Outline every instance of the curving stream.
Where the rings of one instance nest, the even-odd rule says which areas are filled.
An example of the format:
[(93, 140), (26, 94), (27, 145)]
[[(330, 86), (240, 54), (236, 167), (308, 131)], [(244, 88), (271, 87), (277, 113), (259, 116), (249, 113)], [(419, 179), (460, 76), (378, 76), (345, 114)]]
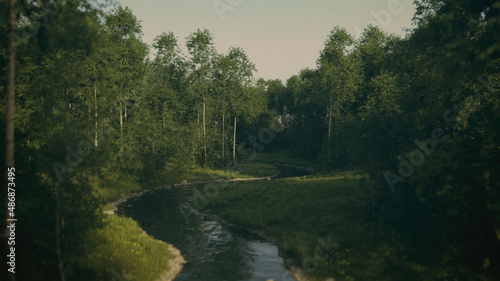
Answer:
[[(187, 262), (181, 272), (175, 280), (201, 280), (205, 281), (240, 280), (265, 281), (271, 279), (275, 281), (295, 280), (283, 264), (283, 259), (279, 254), (278, 248), (257, 235), (244, 229), (228, 225), (201, 215), (189, 214), (189, 223), (186, 222), (178, 206), (184, 204), (192, 195), (193, 186), (187, 186), (169, 189), (160, 189), (146, 193), (139, 197), (132, 198), (118, 206), (118, 214), (134, 218), (147, 233), (155, 238), (172, 244), (181, 251)], [(280, 177), (286, 177), (310, 174), (307, 170), (297, 167), (280, 165)]]

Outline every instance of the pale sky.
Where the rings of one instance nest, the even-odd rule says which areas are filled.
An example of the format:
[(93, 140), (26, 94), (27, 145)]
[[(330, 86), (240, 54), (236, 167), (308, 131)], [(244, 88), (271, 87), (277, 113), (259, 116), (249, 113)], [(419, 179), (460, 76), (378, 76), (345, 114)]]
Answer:
[(411, 28), (411, 22), (415, 9), (412, 0), (299, 0), (141, 0), (117, 0), (124, 6), (128, 6), (142, 23), (143, 41), (151, 45), (155, 37), (163, 32), (173, 31), (186, 54), (185, 38), (199, 28), (207, 28), (214, 36), (216, 47), (219, 53), (227, 53), (229, 46), (242, 47), (251, 61), (255, 63), (258, 71), (255, 76), (267, 79), (280, 79), (284, 81), (304, 68), (315, 68), (317, 59), (328, 35), (335, 26), (345, 27), (352, 35), (358, 36), (368, 23), (374, 23), (380, 26), (384, 31), (404, 36), (403, 28)]

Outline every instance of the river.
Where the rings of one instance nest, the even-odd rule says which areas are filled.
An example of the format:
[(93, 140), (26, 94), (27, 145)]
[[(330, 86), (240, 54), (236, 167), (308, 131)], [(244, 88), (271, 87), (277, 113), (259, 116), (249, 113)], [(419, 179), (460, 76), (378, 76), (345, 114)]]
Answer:
[[(179, 206), (185, 203), (192, 195), (193, 185), (168, 189), (159, 189), (130, 199), (118, 206), (118, 214), (133, 218), (148, 234), (157, 239), (171, 244), (181, 251), (187, 262), (181, 272), (175, 280), (231, 281), (239, 280), (260, 281), (272, 280), (277, 281), (290, 281), (295, 280), (284, 265), (284, 261), (277, 247), (261, 237), (242, 228), (237, 227), (212, 219), (201, 214), (189, 214), (189, 222), (186, 221), (181, 212)], [(279, 177), (298, 176), (311, 173), (309, 171), (292, 166), (279, 165), (280, 173)]]

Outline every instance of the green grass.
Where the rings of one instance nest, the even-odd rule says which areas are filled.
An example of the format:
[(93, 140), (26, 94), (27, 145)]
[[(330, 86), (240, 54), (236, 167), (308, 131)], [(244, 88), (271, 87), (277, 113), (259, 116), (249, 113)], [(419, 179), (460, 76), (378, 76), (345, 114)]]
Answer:
[(263, 177), (275, 175), (277, 172), (278, 174), (278, 169), (274, 166), (269, 164), (255, 163), (238, 163), (236, 167), (235, 166), (233, 172), (237, 174), (239, 178), (240, 177), (242, 178), (259, 177)]
[(310, 161), (305, 160), (297, 157), (294, 157), (289, 149), (282, 149), (269, 152), (260, 152), (255, 154), (253, 158), (251, 155), (244, 156), (240, 156), (241, 160), (246, 163), (256, 163), (279, 164), (287, 164), (301, 166), (315, 169), (316, 170), (320, 170), (322, 166), (320, 164)]
[(224, 170), (219, 170), (210, 168), (194, 167), (191, 171), (178, 173), (180, 172), (168, 171), (164, 172), (155, 179), (148, 183), (148, 186), (153, 187), (164, 185), (170, 185), (180, 183), (185, 180), (189, 182), (214, 180), (223, 179), (248, 178), (270, 176), (276, 174), (279, 170), (274, 166), (269, 164), (255, 163), (239, 163), (235, 166)]
[[(354, 172), (335, 172), (322, 175), (291, 178), (260, 182), (231, 184), (223, 188), (219, 196), (210, 202), (210, 210), (231, 222), (250, 228), (259, 230), (277, 242), (291, 260), (295, 260), (296, 265), (302, 265), (302, 262), (316, 260), (318, 266), (309, 272), (311, 281), (325, 279), (331, 277), (338, 281), (345, 280), (426, 280), (417, 274), (430, 269), (426, 267), (413, 263), (405, 259), (406, 249), (402, 247), (397, 233), (391, 230), (378, 229), (371, 221), (371, 191), (365, 177)], [(314, 250), (320, 245), (318, 238), (326, 240), (329, 235), (332, 243), (337, 244), (333, 253), (325, 260), (315, 259)], [(325, 251), (320, 249), (318, 255), (325, 256)]]
[(129, 218), (121, 217), (114, 215), (108, 215), (104, 219), (105, 226), (90, 233), (87, 237), (85, 244), (88, 249), (89, 255), (81, 260), (82, 267), (90, 269), (97, 273), (96, 280), (155, 280), (159, 278), (164, 271), (169, 270), (167, 265), (170, 260), (175, 258), (174, 254), (170, 252), (167, 245), (156, 240), (145, 234), (135, 221)]
[[(85, 244), (90, 254), (86, 257), (82, 257), (80, 263), (83, 268), (90, 269), (97, 274), (97, 280), (111, 280), (119, 278), (126, 280), (157, 280), (164, 271), (169, 270), (166, 266), (169, 260), (175, 258), (174, 254), (169, 251), (167, 244), (160, 242), (145, 234), (135, 221), (129, 218), (110, 215), (103, 218), (104, 227), (93, 231), (87, 237)], [(195, 168), (189, 173), (178, 174), (167, 173), (148, 183), (152, 188), (160, 185), (175, 184), (185, 180), (189, 182), (222, 179), (264, 177), (276, 174), (279, 170), (274, 166), (268, 164), (242, 163), (229, 170), (217, 170), (206, 168)], [(141, 190), (137, 185), (131, 185), (125, 188), (96, 188), (96, 195), (104, 202), (111, 202), (132, 192)], [(112, 209), (109, 204), (104, 204), (100, 210), (104, 211)]]
[(119, 176), (108, 172), (105, 176), (89, 175), (89, 180), (92, 184), (92, 189), (95, 196), (104, 204), (106, 204), (127, 195), (141, 190), (141, 185), (137, 183), (133, 176), (125, 175)]
[(267, 164), (255, 163), (239, 163), (235, 166), (224, 170), (218, 170), (206, 168), (195, 168), (191, 174), (186, 174), (183, 178), (190, 182), (193, 181), (199, 181), (217, 179), (227, 179), (244, 178), (263, 177), (270, 176), (275, 174), (279, 171), (275, 166)]
[[(277, 173), (278, 169), (274, 165), (259, 163), (239, 163), (234, 167), (223, 170), (219, 170), (210, 168), (194, 167), (191, 171), (185, 172), (167, 171), (160, 173), (153, 179), (146, 183), (142, 183), (143, 188), (152, 188), (160, 186), (178, 184), (185, 180), (189, 182), (225, 179), (264, 177), (271, 176)], [(126, 184), (121, 183), (121, 186), (116, 186), (121, 182), (117, 181), (100, 182), (97, 178), (93, 180), (96, 197), (104, 203), (109, 203), (126, 196), (131, 193), (141, 191), (141, 186), (132, 182), (134, 181), (127, 181)], [(104, 207), (109, 209), (111, 207)]]

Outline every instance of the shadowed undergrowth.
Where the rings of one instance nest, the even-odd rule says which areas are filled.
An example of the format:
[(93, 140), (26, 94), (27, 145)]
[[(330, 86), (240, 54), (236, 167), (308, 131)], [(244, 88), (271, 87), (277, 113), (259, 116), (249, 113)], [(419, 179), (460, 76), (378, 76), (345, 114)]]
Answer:
[(433, 280), (429, 273), (433, 272), (432, 266), (416, 262), (410, 255), (418, 250), (416, 245), (402, 244), (405, 233), (396, 230), (376, 226), (371, 219), (371, 187), (366, 183), (366, 176), (351, 172), (334, 172), (321, 175), (280, 179), (269, 182), (233, 183), (222, 188), (220, 195), (210, 202), (210, 210), (231, 222), (253, 229), (262, 231), (264, 235), (278, 242), (286, 257), (286, 263), (300, 267), (302, 273), (314, 280), (324, 280), (330, 276), (338, 280)]

